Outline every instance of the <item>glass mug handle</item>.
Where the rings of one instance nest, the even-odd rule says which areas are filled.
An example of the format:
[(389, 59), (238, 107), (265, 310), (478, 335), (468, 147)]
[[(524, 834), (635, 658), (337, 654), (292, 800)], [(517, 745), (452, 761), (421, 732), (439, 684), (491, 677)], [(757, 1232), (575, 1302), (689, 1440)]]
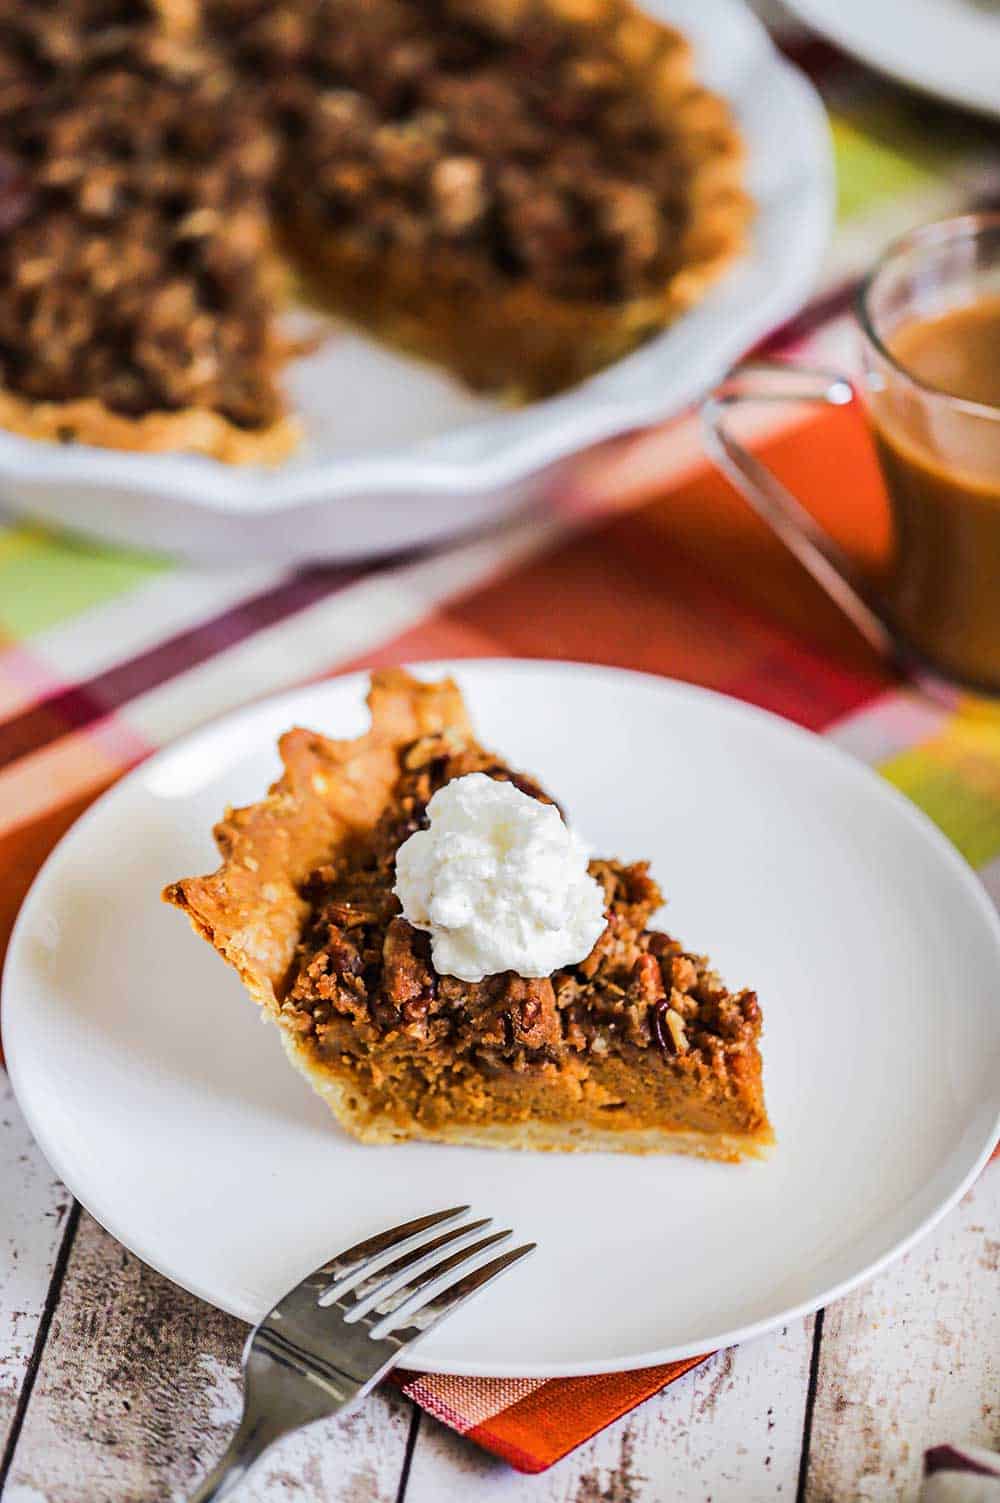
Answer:
[(713, 461), (880, 655), (898, 662), (902, 652), (873, 590), (838, 544), (828, 535), (790, 491), (734, 435), (728, 421), (735, 408), (750, 404), (784, 405), (802, 403), (844, 407), (855, 399), (851, 381), (836, 372), (769, 361), (754, 361), (737, 365), (703, 402), (701, 412), (706, 447)]

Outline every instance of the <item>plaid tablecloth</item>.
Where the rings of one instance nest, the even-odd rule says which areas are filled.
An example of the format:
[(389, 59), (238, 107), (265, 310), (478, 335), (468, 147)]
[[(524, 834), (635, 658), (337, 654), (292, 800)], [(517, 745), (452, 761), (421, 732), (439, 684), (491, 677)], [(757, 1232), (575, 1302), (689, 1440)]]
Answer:
[[(545, 511), (437, 554), (364, 568), (193, 570), (13, 523), (0, 529), (0, 951), (24, 893), (47, 852), (88, 803), (142, 757), (211, 716), (297, 682), (355, 668), (430, 658), (505, 655), (577, 658), (674, 675), (762, 705), (831, 738), (874, 766), (931, 815), (1000, 897), (1000, 715), (974, 702), (933, 703), (892, 679), (819, 590), (704, 462), (693, 418), (687, 415), (650, 434), (607, 446), (582, 462)], [(791, 50), (818, 81), (830, 107), (839, 171), (839, 226), (822, 285), (810, 307), (770, 341), (771, 352), (836, 365), (853, 363), (848, 308), (856, 277), (891, 235), (913, 224), (974, 204), (1000, 200), (1000, 149), (995, 131), (905, 94), (816, 43), (796, 39)], [(635, 1373), (560, 1381), (400, 1377), (408, 1393), (431, 1413), (525, 1471), (539, 1471), (701, 1359)], [(851, 551), (872, 561), (887, 544), (888, 529), (882, 490), (859, 418), (851, 412), (803, 413), (800, 409), (757, 436), (763, 454)]]

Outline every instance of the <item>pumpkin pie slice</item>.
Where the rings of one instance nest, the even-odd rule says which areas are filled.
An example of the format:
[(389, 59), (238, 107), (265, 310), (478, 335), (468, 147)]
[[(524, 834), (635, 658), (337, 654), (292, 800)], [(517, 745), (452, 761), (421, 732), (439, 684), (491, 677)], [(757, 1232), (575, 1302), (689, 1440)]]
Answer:
[(261, 802), (226, 814), (214, 833), (224, 861), (215, 874), (178, 881), (163, 893), (239, 973), (251, 995), (277, 1023), (286, 1051), (349, 1132), (369, 1143), (415, 1138), (501, 1148), (683, 1153), (730, 1161), (763, 1154), (774, 1140), (764, 1102), (760, 1051), (761, 1011), (753, 991), (728, 991), (706, 961), (649, 924), (662, 899), (646, 865), (594, 859), (588, 869), (604, 891), (606, 924), (590, 955), (543, 978), (505, 972), (474, 983), (435, 972), (428, 935), (408, 924), (394, 891), (396, 850), (425, 823), (429, 798), (451, 780), (474, 772), (508, 782), (542, 802), (552, 802), (531, 778), (514, 771), (477, 743), (458, 688), (449, 680), (429, 685), (395, 669), (372, 675), (370, 731), (356, 740), (338, 742), (304, 729), (292, 729), (279, 743), (285, 773)]

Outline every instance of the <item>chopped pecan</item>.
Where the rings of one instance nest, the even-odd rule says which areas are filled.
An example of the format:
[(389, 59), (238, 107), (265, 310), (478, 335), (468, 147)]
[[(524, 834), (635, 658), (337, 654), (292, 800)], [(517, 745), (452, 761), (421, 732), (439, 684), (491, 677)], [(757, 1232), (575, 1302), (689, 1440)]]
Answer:
[(683, 993), (691, 991), (698, 979), (697, 969), (693, 961), (689, 956), (682, 954), (673, 957), (670, 975), (670, 985)]
[(423, 948), (419, 940), (426, 940), (405, 919), (395, 918), (388, 925), (383, 944), (383, 983), (386, 997), (407, 1021), (415, 1021), (426, 1014), (433, 998), (435, 985), (434, 974), (429, 963), (419, 951)]
[(483, 165), (476, 158), (468, 156), (453, 156), (440, 161), (431, 174), (431, 192), (436, 222), (445, 235), (460, 235), (470, 230), (486, 211), (488, 200), (485, 189)]
[(657, 1005), (665, 995), (664, 982), (659, 963), (654, 956), (647, 953), (640, 956), (635, 964), (629, 990), (631, 995), (637, 998), (640, 1003), (651, 1006)]
[(357, 946), (338, 929), (331, 925), (325, 951), (331, 971), (338, 976), (357, 975), (362, 971), (362, 961)]
[(552, 982), (549, 978), (524, 978), (511, 974), (504, 980), (503, 999), (505, 1003), (504, 1016), (510, 1018), (515, 1041), (536, 1050), (546, 1044), (557, 1045), (561, 1043), (561, 1029)]
[(689, 1046), (683, 1019), (665, 1000), (650, 1010), (649, 1017), (651, 1033), (659, 1047), (666, 1053), (672, 1055), (686, 1052)]
[(665, 1019), (668, 1032), (676, 1053), (687, 1052), (688, 1046), (684, 1024), (679, 1014), (673, 1008), (666, 1008)]

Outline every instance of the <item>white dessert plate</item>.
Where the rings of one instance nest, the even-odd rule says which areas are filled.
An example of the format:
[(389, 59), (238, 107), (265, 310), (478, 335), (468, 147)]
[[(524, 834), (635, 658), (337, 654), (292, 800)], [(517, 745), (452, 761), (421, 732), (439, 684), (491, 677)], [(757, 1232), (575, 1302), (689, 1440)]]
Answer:
[(540, 1245), (534, 1258), (418, 1347), (411, 1366), (457, 1374), (556, 1376), (631, 1368), (707, 1351), (756, 1335), (835, 1298), (903, 1252), (944, 1214), (979, 1171), (996, 1137), (1000, 1102), (1000, 923), (978, 880), (934, 827), (887, 784), (820, 739), (724, 697), (665, 680), (588, 666), (495, 661), (456, 667), (483, 740), (548, 783), (595, 851), (650, 860), (670, 900), (664, 923), (691, 947), (709, 951), (730, 983), (756, 985), (764, 1010), (765, 1087), (779, 1142), (770, 1160), (735, 1166), (660, 1156), (528, 1154), (423, 1144), (365, 1147), (345, 1135), (287, 1060), (233, 974), (158, 895), (167, 880), (215, 866), (210, 827), (226, 803), (254, 800), (276, 773), (275, 737), (295, 721), (344, 737), (363, 730), (365, 678), (356, 674), (263, 703), (211, 725), (150, 760), (103, 798), (65, 838), (38, 877), (17, 924), (3, 985), (4, 1033), (14, 1091), (51, 1165), (98, 1220), (140, 1257), (189, 1290), (249, 1321), (258, 1318), (280, 1293), (328, 1255), (375, 1230), (437, 1207), (468, 1203)]
[(785, 0), (790, 9), (813, 28), (867, 64), (898, 80), (960, 107), (1000, 118), (1000, 8), (995, 0), (867, 0)]
[(172, 551), (195, 558), (352, 559), (424, 545), (495, 521), (537, 498), (553, 483), (553, 467), (603, 439), (662, 420), (699, 397), (746, 349), (797, 309), (812, 289), (828, 241), (834, 195), (829, 132), (822, 104), (806, 78), (778, 55), (765, 30), (740, 0), (643, 0), (651, 14), (678, 25), (694, 41), (699, 77), (730, 99), (748, 146), (748, 182), (758, 207), (750, 251), (698, 307), (636, 353), (561, 396), (514, 410), (471, 394), (433, 367), (401, 356), (346, 329), (333, 330), (315, 354), (294, 363), (287, 376), (290, 401), (305, 425), (301, 449), (277, 469), (237, 467), (194, 457), (134, 454), (33, 441), (0, 431), (0, 504), (10, 510), (124, 545)]

